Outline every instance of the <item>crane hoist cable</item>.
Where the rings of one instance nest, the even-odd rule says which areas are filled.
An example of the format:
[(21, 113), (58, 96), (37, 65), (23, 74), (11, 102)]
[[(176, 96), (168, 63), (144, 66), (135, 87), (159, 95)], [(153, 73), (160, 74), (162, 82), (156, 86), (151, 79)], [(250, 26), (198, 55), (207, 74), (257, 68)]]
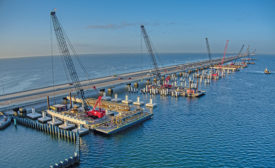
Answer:
[(204, 39), (206, 40), (206, 44), (208, 53), (209, 61), (210, 61), (210, 65), (212, 65), (212, 60), (210, 48), (209, 42), (207, 37)]
[(53, 102), (56, 103), (55, 98), (56, 94), (55, 96), (55, 85), (54, 70), (54, 63), (53, 48), (53, 32), (51, 24), (50, 27), (50, 40), (51, 54), (51, 63), (52, 77), (52, 87), (54, 91), (53, 98)]
[(156, 76), (157, 80), (161, 80), (161, 76), (159, 68), (157, 62), (156, 57), (153, 51), (151, 43), (148, 35), (145, 29), (144, 25), (139, 26), (141, 27), (141, 29), (144, 39), (147, 49), (153, 63), (154, 67), (154, 75)]
[(224, 50), (224, 54), (221, 62), (220, 67), (223, 66), (225, 57), (227, 51), (229, 40), (227, 40), (226, 43)]
[[(239, 56), (237, 57), (241, 56), (242, 50), (243, 52), (244, 45), (245, 44), (243, 44), (237, 56)], [(235, 64), (235, 63), (237, 59), (235, 59), (233, 64)]]
[(68, 41), (65, 36), (64, 31), (56, 15), (56, 11), (54, 10), (55, 11), (51, 11), (50, 14), (53, 25), (54, 30), (57, 42), (58, 42), (58, 47), (65, 63), (66, 67), (68, 71), (69, 76), (74, 87), (77, 93), (77, 95), (81, 100), (82, 98), (82, 104), (85, 110), (85, 111), (89, 110), (88, 102), (87, 102), (84, 91), (80, 82), (76, 69), (72, 59), (70, 51), (68, 47), (69, 42)]

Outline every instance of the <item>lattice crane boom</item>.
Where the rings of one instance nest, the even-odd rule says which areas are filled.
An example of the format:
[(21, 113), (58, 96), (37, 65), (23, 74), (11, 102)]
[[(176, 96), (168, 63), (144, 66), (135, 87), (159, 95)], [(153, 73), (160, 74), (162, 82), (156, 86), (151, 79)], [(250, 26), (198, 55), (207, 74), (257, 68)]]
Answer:
[(207, 37), (204, 39), (206, 40), (206, 44), (208, 53), (209, 61), (210, 59), (210, 63), (212, 66), (212, 60), (210, 48), (209, 42)]
[(50, 14), (53, 25), (54, 30), (59, 49), (64, 61), (69, 74), (70, 79), (77, 93), (77, 96), (82, 99), (83, 105), (86, 111), (87, 109), (88, 111), (88, 106), (86, 100), (84, 91), (80, 82), (79, 79), (76, 69), (71, 56), (70, 51), (68, 47), (68, 42), (65, 37), (64, 31), (56, 15), (56, 11), (55, 10), (50, 13)]
[(250, 55), (250, 45), (248, 45), (247, 50), (247, 57), (251, 56)]
[(226, 54), (228, 46), (229, 40), (227, 40), (226, 43), (224, 50), (224, 54), (221, 62), (221, 67), (223, 65)]
[(145, 29), (144, 25), (141, 25), (141, 29), (144, 39), (148, 52), (152, 60), (154, 67), (155, 74), (156, 78), (160, 80), (161, 78), (161, 76), (159, 68), (157, 62), (156, 57), (153, 51), (149, 37)]
[[(243, 50), (245, 45), (243, 44), (237, 56), (239, 56), (237, 57), (241, 56), (241, 54)], [(234, 61), (234, 65), (235, 63), (237, 59), (235, 59)]]

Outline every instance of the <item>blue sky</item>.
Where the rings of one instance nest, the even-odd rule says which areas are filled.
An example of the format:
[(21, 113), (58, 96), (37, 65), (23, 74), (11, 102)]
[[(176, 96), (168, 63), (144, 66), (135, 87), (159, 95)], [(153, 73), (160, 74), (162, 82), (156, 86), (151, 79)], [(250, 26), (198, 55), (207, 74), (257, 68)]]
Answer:
[[(136, 53), (145, 51), (145, 46), (141, 44), (140, 24), (144, 24), (153, 43), (155, 50), (159, 53), (187, 53), (206, 52), (205, 43), (204, 38), (208, 36), (212, 52), (223, 52), (224, 47), (226, 40), (230, 40), (228, 52), (236, 52), (240, 49), (242, 44), (249, 44), (253, 48), (257, 48), (257, 53), (275, 54), (275, 0), (232, 0), (228, 1), (216, 0), (188, 0), (190, 1), (179, 0), (73, 0), (0, 0), (0, 58), (8, 57), (35, 56), (39, 56), (50, 55), (50, 18), (49, 13), (53, 8), (57, 8), (57, 15), (70, 39), (79, 54), (92, 53)], [(56, 46), (55, 37), (54, 38), (54, 46)], [(55, 53), (57, 53), (57, 47), (55, 47)]]

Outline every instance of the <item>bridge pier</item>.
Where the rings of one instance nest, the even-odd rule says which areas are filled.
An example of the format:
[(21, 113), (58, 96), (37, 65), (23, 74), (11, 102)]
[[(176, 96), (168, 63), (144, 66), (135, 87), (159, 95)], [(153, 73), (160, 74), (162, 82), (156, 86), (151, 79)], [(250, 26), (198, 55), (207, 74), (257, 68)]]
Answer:
[(139, 86), (138, 82), (135, 82), (134, 85), (135, 88), (138, 88)]
[(118, 98), (118, 94), (117, 93), (114, 95), (114, 99), (110, 100), (112, 101), (115, 102), (121, 102), (121, 100), (122, 99)]
[(129, 88), (131, 87), (131, 83), (128, 83), (126, 84), (128, 89)]
[(112, 88), (108, 88), (108, 92), (109, 94), (113, 94), (113, 89)]
[(122, 100), (122, 103), (127, 104), (131, 104), (132, 102), (133, 101), (128, 99), (128, 95), (125, 95), (125, 100)]
[(150, 83), (150, 79), (147, 79), (146, 84), (149, 85)]

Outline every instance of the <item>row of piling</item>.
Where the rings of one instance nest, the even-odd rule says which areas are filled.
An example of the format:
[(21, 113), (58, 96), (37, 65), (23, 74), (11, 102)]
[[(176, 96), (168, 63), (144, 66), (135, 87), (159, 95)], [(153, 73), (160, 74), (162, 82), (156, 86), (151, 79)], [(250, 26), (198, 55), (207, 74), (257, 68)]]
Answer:
[(60, 129), (59, 127), (51, 125), (46, 124), (42, 124), (32, 120), (24, 118), (15, 117), (12, 119), (16, 120), (17, 123), (25, 126), (28, 127), (38, 130), (56, 137), (66, 139), (64, 140), (69, 140), (75, 142), (78, 135), (77, 134), (77, 133), (67, 130)]
[(13, 117), (14, 122), (15, 126), (17, 123), (24, 126), (35, 129), (37, 130), (51, 135), (62, 139), (71, 141), (71, 142), (75, 143), (75, 150), (72, 156), (61, 161), (60, 162), (50, 166), (50, 168), (64, 168), (71, 167), (74, 165), (78, 164), (80, 160), (80, 138), (78, 134), (74, 132), (66, 130), (63, 130), (56, 126), (46, 124), (42, 124), (32, 120), (24, 118), (17, 117)]
[(73, 167), (75, 165), (79, 164), (80, 160), (80, 138), (81, 137), (77, 136), (76, 141), (76, 146), (73, 156), (68, 157), (70, 158), (63, 159), (65, 160), (58, 162), (60, 163), (55, 163), (55, 164), (50, 166), (50, 168), (66, 168)]

